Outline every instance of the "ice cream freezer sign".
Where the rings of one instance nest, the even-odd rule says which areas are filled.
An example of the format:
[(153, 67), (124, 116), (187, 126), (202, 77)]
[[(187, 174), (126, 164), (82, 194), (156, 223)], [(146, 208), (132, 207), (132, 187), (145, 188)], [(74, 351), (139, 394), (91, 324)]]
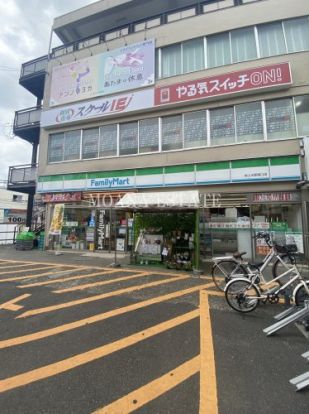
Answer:
[(290, 67), (289, 63), (281, 63), (237, 71), (215, 76), (202, 78), (201, 79), (174, 84), (155, 89), (155, 105), (161, 105), (193, 100), (209, 98), (217, 98), (224, 95), (245, 93), (250, 91), (266, 89), (276, 89), (290, 86), (292, 82)]

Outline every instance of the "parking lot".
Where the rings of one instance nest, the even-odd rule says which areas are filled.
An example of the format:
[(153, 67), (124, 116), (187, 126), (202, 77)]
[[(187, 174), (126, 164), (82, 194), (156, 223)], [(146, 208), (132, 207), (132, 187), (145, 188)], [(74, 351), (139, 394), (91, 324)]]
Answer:
[(241, 315), (228, 308), (221, 293), (216, 291), (209, 276), (194, 279), (189, 273), (167, 272), (163, 269), (129, 268), (114, 269), (75, 261), (62, 255), (49, 261), (42, 253), (43, 260), (19, 260), (4, 258), (2, 253), (0, 261), (0, 397), (1, 413), (130, 413), (232, 413), (307, 412), (309, 392), (295, 393), (289, 379), (305, 371), (307, 366), (300, 355), (308, 350), (308, 342), (295, 326), (291, 325), (269, 339), (261, 330), (272, 323), (272, 316), (282, 310), (282, 305), (260, 307), (251, 315)]

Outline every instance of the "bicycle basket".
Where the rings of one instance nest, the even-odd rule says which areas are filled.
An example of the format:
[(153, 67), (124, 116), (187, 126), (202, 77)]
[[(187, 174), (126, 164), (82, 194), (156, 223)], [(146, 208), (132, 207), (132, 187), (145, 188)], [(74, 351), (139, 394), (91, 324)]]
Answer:
[(278, 253), (296, 253), (298, 250), (297, 245), (295, 244), (281, 245), (275, 244), (275, 248)]

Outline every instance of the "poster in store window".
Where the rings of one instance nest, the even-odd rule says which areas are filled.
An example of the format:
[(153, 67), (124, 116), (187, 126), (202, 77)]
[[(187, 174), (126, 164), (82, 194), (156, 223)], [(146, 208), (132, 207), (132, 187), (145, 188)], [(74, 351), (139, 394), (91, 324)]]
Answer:
[(64, 214), (64, 204), (56, 204), (54, 208), (53, 215), (49, 231), (49, 234), (54, 235), (60, 235), (62, 230)]

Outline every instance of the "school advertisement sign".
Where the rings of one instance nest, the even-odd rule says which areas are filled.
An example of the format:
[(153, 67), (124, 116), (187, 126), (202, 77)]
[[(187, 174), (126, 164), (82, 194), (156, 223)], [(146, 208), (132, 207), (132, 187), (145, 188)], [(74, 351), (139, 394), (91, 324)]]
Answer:
[(246, 69), (215, 76), (207, 77), (191, 81), (173, 84), (155, 89), (155, 105), (174, 104), (180, 102), (195, 100), (199, 99), (212, 98), (237, 93), (241, 93), (270, 88), (277, 88), (290, 86), (292, 82), (290, 67), (289, 63), (279, 63), (250, 69)]

